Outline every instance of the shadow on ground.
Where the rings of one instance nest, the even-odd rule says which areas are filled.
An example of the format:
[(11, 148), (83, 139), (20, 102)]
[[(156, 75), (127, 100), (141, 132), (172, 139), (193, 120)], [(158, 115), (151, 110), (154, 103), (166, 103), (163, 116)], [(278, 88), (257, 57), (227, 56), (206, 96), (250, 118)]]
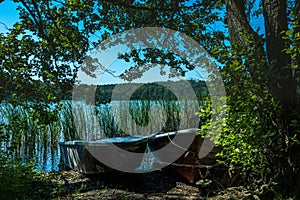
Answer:
[(104, 181), (109, 187), (114, 188), (122, 189), (133, 192), (138, 193), (165, 193), (169, 191), (176, 186), (176, 182), (181, 181), (178, 177), (173, 176), (167, 172), (161, 171), (156, 171), (152, 172), (140, 174), (131, 174), (127, 173), (113, 172), (92, 177), (91, 176), (91, 180), (95, 180), (99, 179)]
[(59, 199), (81, 199), (79, 198), (91, 199), (95, 198), (100, 199), (118, 199), (121, 197), (125, 199), (195, 199), (199, 199), (200, 194), (198, 188), (192, 185), (187, 184), (180, 177), (165, 171), (158, 171), (140, 174), (120, 173), (122, 172), (114, 171), (108, 173), (88, 175), (83, 175), (74, 170), (61, 172), (60, 180), (62, 189), (61, 190), (60, 197), (65, 197)]

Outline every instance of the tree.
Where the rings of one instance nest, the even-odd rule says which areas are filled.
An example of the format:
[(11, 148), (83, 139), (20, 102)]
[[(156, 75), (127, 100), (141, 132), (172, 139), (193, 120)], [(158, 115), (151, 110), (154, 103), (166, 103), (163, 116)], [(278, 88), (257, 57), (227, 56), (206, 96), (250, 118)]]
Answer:
[[(49, 90), (53, 93), (60, 83), (72, 83), (76, 71), (89, 48), (93, 47), (113, 34), (134, 28), (147, 27), (163, 27), (183, 32), (197, 41), (221, 64), (220, 68), (227, 91), (227, 114), (223, 129), (223, 134), (218, 143), (225, 149), (221, 155), (230, 166), (241, 168), (244, 173), (256, 173), (266, 182), (275, 180), (283, 184), (289, 183), (293, 190), (296, 184), (295, 179), (299, 179), (299, 155), (295, 153), (299, 148), (299, 112), (299, 63), (299, 4), (299, 0), (290, 1), (272, 0), (226, 0), (222, 1), (198, 0), (194, 1), (174, 0), (115, 1), (111, 0), (91, 1), (42, 1), (22, 0), (14, 2), (20, 2), (20, 23), (16, 24), (12, 32), (21, 28), (22, 32), (17, 34), (32, 38), (24, 43), (34, 46), (30, 55), (37, 59), (30, 59), (36, 62), (34, 66), (28, 65), (28, 59), (21, 60), (25, 67), (35, 72), (37, 76), (42, 78), (44, 85), (51, 86)], [(132, 70), (136, 69), (142, 73), (150, 69), (149, 65), (141, 66), (147, 63), (157, 63), (169, 65), (181, 75), (195, 67), (176, 55), (160, 50), (142, 49), (120, 56), (125, 60), (136, 61), (130, 70), (124, 71), (123, 78), (134, 78)], [(256, 15), (264, 19), (263, 27), (264, 33), (256, 30), (251, 22)], [(1, 71), (1, 79), (10, 84), (8, 71)], [(4, 58), (10, 65), (2, 62), (1, 66), (12, 66), (12, 70), (16, 68), (8, 58)], [(100, 41), (89, 41), (90, 36), (96, 32)], [(15, 48), (10, 55), (14, 55), (21, 49)], [(14, 36), (16, 47), (21, 41)], [(254, 6), (258, 1), (260, 6)], [(12, 87), (9, 91), (16, 91)], [(23, 76), (24, 80), (30, 79)], [(28, 35), (26, 31), (33, 33)], [(212, 28), (218, 26), (223, 28)]]
[[(270, 149), (269, 159), (267, 168), (269, 168), (273, 175), (280, 175), (283, 184), (292, 186), (300, 178), (294, 175), (299, 169), (299, 158), (295, 153), (299, 148), (299, 132), (294, 128), (299, 126), (296, 122), (298, 118), (299, 108), (299, 92), (297, 95), (297, 87), (299, 87), (299, 81), (298, 77), (299, 71), (299, 59), (288, 54), (289, 49), (296, 47), (295, 37), (293, 41), (285, 39), (297, 34), (298, 26), (294, 24), (299, 18), (299, 1), (287, 1), (265, 0), (261, 1), (262, 12), (264, 19), (264, 26), (265, 32), (264, 36), (260, 36), (257, 31), (254, 31), (250, 24), (250, 20), (247, 16), (247, 10), (252, 2), (248, 1), (225, 0), (228, 19), (229, 38), (232, 48), (233, 57), (230, 62), (234, 62), (239, 59), (239, 66), (246, 67), (245, 71), (249, 73), (248, 80), (252, 79), (253, 83), (260, 87), (252, 94), (255, 99), (258, 98), (265, 101), (260, 107), (258, 101), (251, 105), (258, 107), (260, 111), (264, 110), (268, 114), (261, 121), (261, 125), (267, 127), (261, 130), (265, 137), (270, 137), (272, 144), (265, 147), (260, 150), (265, 150)], [(264, 108), (274, 104), (268, 110)], [(234, 73), (227, 70), (228, 74)], [(242, 94), (237, 95), (242, 97)], [(261, 114), (256, 116), (260, 116), (262, 118)], [(243, 60), (245, 64), (242, 64)]]
[[(76, 71), (80, 62), (84, 59), (88, 47), (85, 32), (80, 30), (76, 22), (76, 17), (72, 15), (72, 9), (66, 7), (59, 9), (55, 6), (50, 6), (51, 2), (25, 1), (15, 1), (22, 5), (18, 7), (20, 15), (20, 21), (15, 24), (7, 33), (1, 33), (1, 57), (1, 102), (8, 96), (18, 98), (20, 102), (25, 100), (49, 102), (58, 101), (64, 98), (67, 91), (71, 90), (72, 83), (76, 75)], [(91, 8), (83, 7), (80, 8), (82, 13)]]

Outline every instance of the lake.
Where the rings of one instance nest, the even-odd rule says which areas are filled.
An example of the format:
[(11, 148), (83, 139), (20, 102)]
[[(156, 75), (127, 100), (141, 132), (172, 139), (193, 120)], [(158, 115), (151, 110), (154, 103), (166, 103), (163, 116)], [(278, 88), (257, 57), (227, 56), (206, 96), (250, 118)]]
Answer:
[(161, 131), (170, 131), (199, 126), (199, 117), (195, 114), (198, 110), (198, 102), (186, 100), (181, 102), (177, 101), (167, 101), (159, 100), (155, 101), (135, 100), (132, 101), (115, 101), (108, 104), (102, 104), (98, 106), (86, 104), (85, 102), (81, 101), (74, 102), (66, 101), (61, 102), (62, 107), (56, 114), (57, 120), (45, 125), (37, 120), (35, 111), (29, 108), (25, 108), (21, 106), (14, 107), (9, 104), (1, 104), (0, 109), (1, 118), (0, 123), (6, 140), (1, 142), (1, 148), (3, 152), (11, 152), (10, 156), (21, 156), (24, 162), (27, 162), (33, 158), (36, 168), (47, 172), (52, 171), (57, 171), (60, 161), (59, 141), (60, 142), (78, 139), (89, 141), (105, 138), (116, 137), (130, 135), (149, 135)]

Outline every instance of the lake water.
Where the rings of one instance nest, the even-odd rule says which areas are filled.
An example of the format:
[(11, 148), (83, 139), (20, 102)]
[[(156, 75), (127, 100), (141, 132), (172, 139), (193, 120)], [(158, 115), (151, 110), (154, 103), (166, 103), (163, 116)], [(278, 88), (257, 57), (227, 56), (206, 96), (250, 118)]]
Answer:
[[(78, 102), (72, 105), (70, 102), (62, 102), (63, 108), (59, 113), (59, 121), (45, 126), (39, 124), (34, 118), (34, 112), (25, 109), (21, 107), (14, 108), (9, 105), (0, 105), (1, 116), (0, 121), (4, 130), (4, 134), (8, 135), (8, 140), (0, 144), (1, 148), (4, 152), (13, 147), (15, 155), (21, 155), (25, 163), (30, 159), (34, 159), (37, 169), (45, 171), (56, 171), (59, 169), (60, 159), (59, 142), (79, 139), (88, 141), (111, 137), (126, 135), (142, 135), (146, 136), (162, 130), (168, 131), (193, 127), (198, 127), (199, 119), (194, 113), (198, 111), (198, 102), (194, 102), (188, 101), (184, 102), (168, 101), (170, 102), (156, 101), (132, 101), (131, 103), (118, 101), (98, 106), (88, 105), (82, 102)], [(146, 153), (145, 159), (151, 159), (151, 153)], [(151, 167), (144, 163), (143, 169)]]

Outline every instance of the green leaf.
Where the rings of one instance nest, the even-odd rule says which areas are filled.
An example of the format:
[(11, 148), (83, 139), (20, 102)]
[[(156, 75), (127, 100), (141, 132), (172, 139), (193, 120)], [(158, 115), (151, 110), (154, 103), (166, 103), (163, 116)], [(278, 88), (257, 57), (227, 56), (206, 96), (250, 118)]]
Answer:
[(294, 30), (290, 29), (292, 30), (287, 30), (285, 33), (285, 35), (289, 36), (293, 34), (294, 32)]

